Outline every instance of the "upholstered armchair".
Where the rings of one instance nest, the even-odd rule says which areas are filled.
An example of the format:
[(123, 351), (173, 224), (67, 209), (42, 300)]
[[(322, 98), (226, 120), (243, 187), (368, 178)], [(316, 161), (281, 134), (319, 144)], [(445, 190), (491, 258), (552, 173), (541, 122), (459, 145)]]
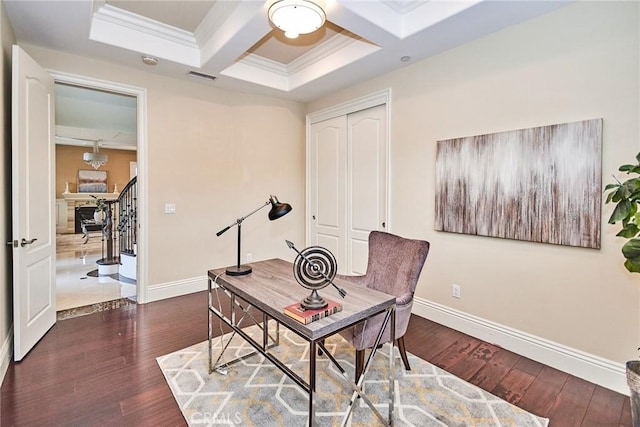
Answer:
[[(369, 256), (366, 274), (362, 276), (337, 276), (356, 285), (373, 289), (396, 296), (396, 321), (395, 336), (403, 363), (406, 370), (411, 370), (406, 354), (404, 339), (410, 317), (415, 288), (429, 250), (429, 242), (420, 240), (409, 239), (383, 232), (372, 231), (369, 236)], [(364, 367), (365, 351), (373, 346), (384, 319), (384, 313), (356, 325), (340, 333), (343, 337), (353, 345), (356, 351), (355, 370), (355, 379), (358, 380)], [(381, 343), (390, 342), (389, 322), (382, 337)]]

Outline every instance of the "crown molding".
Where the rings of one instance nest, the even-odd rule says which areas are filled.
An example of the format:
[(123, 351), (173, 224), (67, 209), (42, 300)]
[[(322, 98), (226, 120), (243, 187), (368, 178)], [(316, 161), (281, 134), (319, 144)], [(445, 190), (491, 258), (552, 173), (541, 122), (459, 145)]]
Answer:
[(92, 40), (127, 49), (148, 54), (191, 66), (200, 67), (200, 50), (193, 33), (126, 11), (110, 5), (106, 4), (99, 8), (93, 13), (89, 38)]
[(220, 75), (268, 87), (285, 92), (289, 90), (289, 79), (288, 74), (282, 64), (252, 54), (250, 58), (248, 54), (243, 60), (237, 62), (223, 70)]
[(94, 19), (102, 19), (111, 23), (137, 31), (175, 43), (178, 43), (190, 48), (199, 47), (193, 33), (154, 20), (113, 6), (106, 4), (94, 13)]
[(288, 77), (290, 73), (287, 66), (279, 62), (254, 54), (248, 54), (239, 61), (240, 62), (247, 66), (253, 67), (276, 74), (283, 76)]
[(342, 31), (294, 60), (287, 65), (287, 72), (290, 74), (294, 74), (305, 68), (315, 65), (324, 59), (335, 53), (336, 53), (354, 43), (359, 43), (366, 44), (359, 38), (355, 39), (349, 36), (350, 33), (346, 31)]
[(213, 37), (216, 32), (234, 12), (237, 8), (239, 3), (230, 1), (219, 1), (214, 3), (214, 4), (198, 26), (193, 34), (197, 43), (202, 46), (210, 39)]
[(326, 72), (326, 65), (330, 64), (332, 70), (346, 65), (378, 50), (377, 46), (364, 42), (360, 39), (354, 39), (348, 32), (343, 31), (297, 59), (286, 65), (254, 54), (248, 54), (234, 64), (223, 71), (223, 75), (286, 91), (290, 90), (308, 83)]

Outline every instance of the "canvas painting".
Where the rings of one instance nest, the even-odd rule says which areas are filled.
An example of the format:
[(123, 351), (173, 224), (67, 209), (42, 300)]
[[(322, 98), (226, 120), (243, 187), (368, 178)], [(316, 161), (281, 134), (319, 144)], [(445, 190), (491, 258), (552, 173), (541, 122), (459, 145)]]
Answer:
[(107, 193), (107, 171), (89, 170), (78, 170), (78, 193)]
[(602, 190), (601, 175), (602, 119), (590, 120), (439, 141), (437, 145), (436, 170), (435, 230), (442, 231), (591, 248), (600, 248), (601, 208)]

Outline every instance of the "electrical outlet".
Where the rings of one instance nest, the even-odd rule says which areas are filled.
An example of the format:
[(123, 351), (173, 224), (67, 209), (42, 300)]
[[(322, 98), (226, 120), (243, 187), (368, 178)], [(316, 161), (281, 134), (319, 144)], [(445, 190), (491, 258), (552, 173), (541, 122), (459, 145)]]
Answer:
[(461, 297), (461, 288), (459, 285), (455, 284), (453, 284), (452, 287), (452, 297), (460, 299)]
[(252, 254), (253, 253), (247, 253), (246, 256), (246, 262), (252, 262), (253, 257)]
[(176, 207), (175, 203), (165, 203), (165, 211), (164, 209), (165, 214), (175, 214), (176, 212)]

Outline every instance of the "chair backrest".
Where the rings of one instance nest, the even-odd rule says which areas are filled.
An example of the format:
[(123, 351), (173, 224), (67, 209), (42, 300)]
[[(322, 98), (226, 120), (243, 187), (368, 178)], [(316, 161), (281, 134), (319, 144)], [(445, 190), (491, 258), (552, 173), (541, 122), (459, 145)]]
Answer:
[(367, 270), (363, 281), (365, 286), (398, 297), (412, 298), (419, 277), (427, 257), (430, 245), (428, 241), (409, 239), (379, 231), (372, 231), (369, 236), (369, 256)]

